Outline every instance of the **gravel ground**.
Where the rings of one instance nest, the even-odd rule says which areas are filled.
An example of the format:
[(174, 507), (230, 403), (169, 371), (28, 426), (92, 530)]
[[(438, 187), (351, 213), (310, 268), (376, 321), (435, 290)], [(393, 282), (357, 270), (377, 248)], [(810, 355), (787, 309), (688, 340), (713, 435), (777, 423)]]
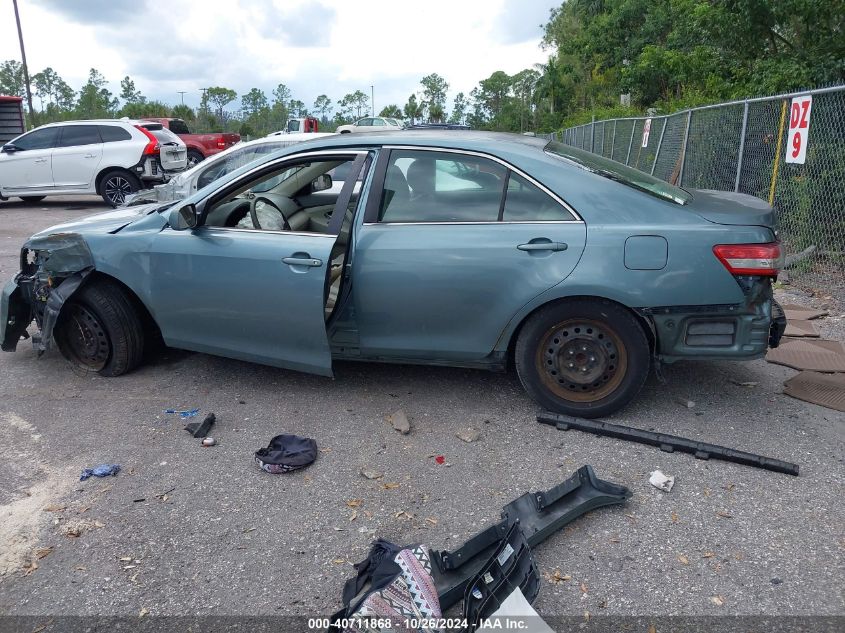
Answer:
[[(796, 372), (761, 361), (745, 363), (682, 363), (666, 368), (666, 386), (651, 378), (638, 400), (611, 420), (729, 446), (801, 464), (800, 478), (718, 461), (706, 461), (576, 431), (560, 432), (536, 423), (537, 407), (525, 396), (515, 376), (459, 369), (340, 363), (333, 380), (199, 354), (172, 351), (130, 375), (114, 379), (74, 372), (56, 353), (38, 359), (28, 344), (0, 357), (0, 482), (0, 557), (0, 615), (325, 615), (339, 608), (342, 585), (375, 536), (402, 543), (423, 542), (435, 548), (452, 548), (495, 519), (502, 506), (525, 491), (550, 488), (584, 464), (592, 464), (599, 476), (630, 487), (635, 495), (626, 505), (593, 511), (534, 550), (544, 578), (535, 607), (544, 616), (623, 615), (671, 616), (740, 615), (845, 616), (845, 467), (845, 415), (783, 396), (781, 383)], [(58, 200), (37, 205), (0, 202), (0, 278), (15, 274), (19, 245), (31, 232), (103, 207), (91, 200)], [(256, 469), (251, 454), (282, 431), (313, 436), (322, 450), (316, 463), (304, 471), (274, 477)], [(196, 407), (217, 413), (216, 448), (205, 448), (183, 431), (180, 421), (161, 412), (168, 407)], [(825, 337), (845, 340), (842, 304), (787, 287), (785, 302), (829, 306), (832, 316), (820, 322)], [(119, 463), (124, 470), (115, 478), (78, 482), (80, 469), (105, 462)], [(648, 484), (649, 473), (657, 467), (677, 478), (673, 491), (664, 494)], [(414, 428), (406, 437), (393, 430), (384, 417), (399, 409), (405, 410)], [(482, 432), (479, 441), (464, 443), (454, 433), (471, 425)], [(358, 474), (362, 467), (385, 473), (373, 481)], [(444, 454), (448, 465), (436, 465), (432, 455)], [(694, 400), (691, 410), (678, 401)], [(569, 580), (552, 581), (555, 572)]]

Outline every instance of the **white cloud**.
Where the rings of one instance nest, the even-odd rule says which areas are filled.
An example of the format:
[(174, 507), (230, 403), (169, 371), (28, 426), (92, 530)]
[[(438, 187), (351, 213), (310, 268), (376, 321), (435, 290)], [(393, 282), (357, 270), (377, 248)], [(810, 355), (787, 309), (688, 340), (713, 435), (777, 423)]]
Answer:
[[(179, 98), (178, 91), (186, 89), (185, 102), (196, 106), (202, 87), (216, 85), (231, 87), (241, 94), (256, 86), (268, 93), (280, 82), (289, 85), (295, 97), (309, 105), (322, 92), (335, 101), (356, 88), (368, 93), (373, 85), (377, 109), (389, 103), (404, 104), (411, 92), (420, 92), (419, 79), (433, 71), (448, 79), (451, 96), (462, 90), (466, 93), (497, 69), (512, 74), (547, 58), (540, 49), (541, 27), (554, 0), (475, 0), (471, 1), (437, 0), (413, 4), (379, 0), (352, 2), (337, 0), (173, 0), (167, 2), (135, 0), (33, 0), (19, 3), (31, 74), (51, 65), (74, 89), (83, 85), (92, 66), (109, 78), (112, 91), (118, 94), (120, 78), (130, 74), (143, 94), (174, 104)], [(17, 36), (10, 4), (0, 5), (0, 59), (19, 59)]]

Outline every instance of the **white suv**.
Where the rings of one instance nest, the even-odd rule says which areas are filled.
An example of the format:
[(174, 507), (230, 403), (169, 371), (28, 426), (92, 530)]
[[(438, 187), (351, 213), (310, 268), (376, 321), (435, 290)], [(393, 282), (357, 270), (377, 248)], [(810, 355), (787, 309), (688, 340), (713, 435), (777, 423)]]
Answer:
[(36, 202), (48, 195), (100, 194), (109, 205), (120, 206), (126, 196), (142, 188), (142, 182), (154, 183), (168, 180), (170, 173), (186, 168), (187, 157), (186, 144), (159, 123), (123, 119), (110, 120), (69, 121), (44, 125), (20, 136), (5, 144), (0, 152), (0, 199), (16, 196), (26, 201)]

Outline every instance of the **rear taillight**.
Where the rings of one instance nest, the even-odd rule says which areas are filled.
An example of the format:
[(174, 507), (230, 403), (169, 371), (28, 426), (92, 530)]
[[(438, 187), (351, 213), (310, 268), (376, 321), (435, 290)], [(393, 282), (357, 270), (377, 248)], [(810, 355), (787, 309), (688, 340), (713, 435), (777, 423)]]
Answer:
[(148, 138), (148, 142), (141, 155), (154, 155), (158, 153), (160, 149), (160, 144), (154, 135), (149, 130), (139, 125), (134, 126), (143, 133)]
[(737, 275), (776, 276), (783, 265), (781, 246), (779, 242), (759, 244), (735, 244), (717, 245), (713, 247), (713, 251), (716, 256), (731, 273)]

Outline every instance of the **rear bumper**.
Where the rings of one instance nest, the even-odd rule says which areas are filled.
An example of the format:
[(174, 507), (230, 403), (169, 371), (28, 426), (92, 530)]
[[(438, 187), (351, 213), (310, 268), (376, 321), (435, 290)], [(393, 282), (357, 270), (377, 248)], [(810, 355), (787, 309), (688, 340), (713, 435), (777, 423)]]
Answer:
[(780, 307), (773, 298), (769, 282), (749, 288), (746, 304), (702, 306), (684, 306), (646, 309), (641, 312), (649, 318), (654, 326), (656, 342), (655, 354), (660, 361), (670, 363), (683, 359), (748, 360), (763, 357), (770, 347), (777, 347), (785, 329), (786, 320)]

